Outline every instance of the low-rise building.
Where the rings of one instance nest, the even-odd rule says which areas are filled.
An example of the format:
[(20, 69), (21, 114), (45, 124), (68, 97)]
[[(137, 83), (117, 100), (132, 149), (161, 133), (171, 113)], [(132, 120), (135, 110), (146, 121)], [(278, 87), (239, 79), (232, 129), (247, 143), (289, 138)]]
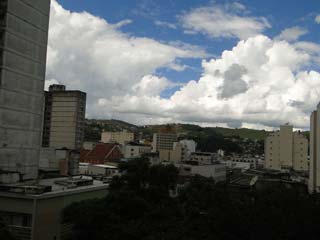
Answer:
[(61, 217), (63, 209), (72, 203), (89, 199), (100, 198), (105, 197), (108, 191), (108, 184), (104, 184), (103, 182), (94, 180), (90, 177), (78, 177), (74, 178), (66, 178), (44, 179), (39, 181), (38, 184), (22, 183), (12, 185), (0, 185), (0, 214), (8, 226), (9, 230), (17, 239), (26, 240), (45, 240), (49, 239), (56, 240), (61, 240), (67, 237), (71, 230), (71, 226), (66, 225), (61, 223)]
[(217, 182), (226, 181), (226, 168), (225, 164), (215, 163), (211, 164), (205, 165), (200, 165), (180, 164), (176, 164), (176, 166), (179, 170), (179, 175), (185, 177), (191, 177), (197, 175), (204, 176), (202, 177), (212, 178)]
[(130, 143), (125, 144), (122, 148), (123, 155), (125, 159), (136, 158), (138, 158), (147, 153), (150, 153), (151, 151), (151, 146), (143, 144), (132, 142), (128, 142)]
[(80, 152), (80, 162), (85, 162), (93, 164), (105, 164), (109, 162), (119, 162), (123, 156), (121, 150), (120, 146), (118, 144), (110, 143), (98, 143), (92, 150), (88, 150), (82, 149)]
[(118, 168), (116, 165), (104, 164), (99, 164), (95, 165), (89, 164), (88, 167), (88, 174), (92, 176), (100, 175), (110, 177), (117, 175), (119, 172)]
[(230, 156), (224, 157), (226, 165), (231, 168), (251, 169), (255, 169), (257, 165), (258, 160), (260, 159), (259, 156), (255, 156), (248, 154), (242, 154), (244, 155), (237, 154), (233, 154)]
[(194, 152), (192, 153), (191, 153), (189, 161), (198, 163), (198, 165), (207, 164), (212, 164), (212, 163), (220, 160), (218, 154), (210, 152)]
[(52, 172), (56, 171), (60, 173), (60, 175), (66, 176), (70, 176), (77, 175), (79, 172), (79, 168), (80, 152), (76, 150), (63, 149), (47, 148), (41, 148), (40, 152), (39, 171), (44, 173), (47, 172)]

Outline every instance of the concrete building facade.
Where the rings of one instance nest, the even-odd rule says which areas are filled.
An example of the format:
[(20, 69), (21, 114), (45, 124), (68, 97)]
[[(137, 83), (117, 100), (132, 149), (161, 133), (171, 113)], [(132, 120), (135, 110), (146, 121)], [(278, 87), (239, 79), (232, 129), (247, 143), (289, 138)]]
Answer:
[(15, 171), (21, 173), (24, 179), (33, 179), (37, 177), (37, 168), (41, 143), (43, 102), (43, 94), (46, 64), (46, 57), (50, 4), (50, 0), (1, 0), (0, 3), (0, 169), (4, 171)]
[(216, 164), (202, 165), (198, 165), (180, 164), (176, 164), (177, 169), (178, 168), (180, 177), (181, 176), (190, 177), (197, 175), (204, 176), (202, 177), (212, 178), (217, 182), (227, 181), (226, 180), (226, 168), (225, 164), (215, 163)]
[(138, 158), (142, 156), (143, 154), (150, 153), (151, 151), (151, 146), (146, 145), (132, 142), (130, 143), (125, 144), (122, 148), (123, 155), (125, 159)]
[(78, 149), (82, 148), (84, 137), (85, 118), (86, 100), (86, 93), (75, 90), (66, 90), (64, 85), (51, 85), (48, 92), (45, 92), (45, 107), (44, 120), (42, 144), (43, 147)]
[(184, 147), (186, 151), (186, 157), (189, 158), (191, 154), (191, 153), (196, 152), (196, 148), (197, 144), (194, 140), (183, 139), (185, 140), (180, 140), (180, 143), (183, 144)]
[(125, 131), (119, 132), (102, 132), (101, 137), (101, 142), (106, 143), (115, 142), (120, 144), (123, 145), (126, 143), (134, 141), (134, 133), (130, 132), (123, 130)]
[(96, 181), (89, 177), (78, 177), (73, 179), (68, 178), (46, 179), (40, 180), (39, 185), (31, 185), (23, 184), (8, 186), (0, 191), (0, 215), (4, 220), (13, 236), (21, 240), (61, 240), (66, 239), (71, 230), (71, 226), (61, 222), (62, 212), (64, 208), (73, 203), (89, 199), (102, 198), (106, 196), (108, 192), (108, 185), (100, 181)]
[(277, 170), (281, 171), (282, 170), (308, 171), (308, 140), (302, 133), (298, 132), (293, 132), (293, 126), (287, 124), (280, 127), (280, 131), (274, 132), (267, 137), (265, 141), (265, 169)]
[(198, 165), (203, 165), (203, 164), (207, 165), (219, 160), (218, 158), (218, 154), (209, 152), (195, 152), (193, 153), (192, 153), (189, 160), (193, 162), (200, 164)]
[(315, 193), (313, 192), (319, 193), (320, 191), (320, 149), (319, 145), (320, 135), (320, 121), (319, 123), (320, 117), (320, 104), (318, 104), (317, 109), (317, 110), (312, 112), (310, 119), (310, 158), (309, 175), (308, 188), (310, 193)]
[(161, 150), (172, 150), (174, 142), (177, 142), (177, 136), (175, 133), (171, 133), (159, 132), (161, 133), (156, 133), (153, 135), (152, 150), (154, 152), (158, 152)]

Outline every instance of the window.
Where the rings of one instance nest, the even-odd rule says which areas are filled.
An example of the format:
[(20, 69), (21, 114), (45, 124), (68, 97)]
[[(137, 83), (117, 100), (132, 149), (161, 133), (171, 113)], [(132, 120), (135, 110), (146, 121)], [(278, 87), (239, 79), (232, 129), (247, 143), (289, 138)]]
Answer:
[(17, 213), (7, 212), (0, 212), (0, 216), (1, 214), (3, 218), (7, 225), (17, 226), (30, 227), (31, 227), (32, 223), (32, 218), (30, 214)]

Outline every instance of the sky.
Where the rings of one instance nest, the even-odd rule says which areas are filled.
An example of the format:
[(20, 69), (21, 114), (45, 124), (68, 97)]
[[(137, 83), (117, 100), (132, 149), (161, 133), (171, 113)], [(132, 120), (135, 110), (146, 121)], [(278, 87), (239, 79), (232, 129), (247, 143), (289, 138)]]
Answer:
[(261, 1), (245, 0), (241, 1), (207, 0), (107, 0), (52, 0), (51, 6), (47, 62), (46, 87), (53, 83), (65, 84), (68, 89), (78, 89), (87, 93), (87, 102), (86, 117), (101, 119), (118, 119), (140, 125), (170, 123), (191, 123), (203, 126), (219, 126), (237, 128), (243, 127), (269, 130), (288, 122), (301, 129), (308, 129), (310, 113), (315, 110), (320, 98), (320, 0), (277, 0)]

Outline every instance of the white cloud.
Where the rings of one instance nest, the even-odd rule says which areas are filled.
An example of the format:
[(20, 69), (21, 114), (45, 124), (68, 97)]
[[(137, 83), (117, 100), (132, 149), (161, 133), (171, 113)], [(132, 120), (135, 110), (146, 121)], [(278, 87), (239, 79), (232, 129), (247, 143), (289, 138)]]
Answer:
[(133, 89), (133, 93), (138, 96), (158, 96), (166, 89), (172, 84), (169, 80), (164, 77), (159, 77), (151, 75), (145, 75), (139, 83), (135, 84), (132, 88)]
[[(178, 59), (208, 56), (201, 48), (179, 42), (163, 43), (147, 38), (139, 38), (122, 33), (119, 28), (128, 21), (118, 24), (111, 24), (88, 13), (72, 13), (62, 8), (57, 2), (53, 1), (52, 6), (48, 52), (47, 81), (65, 83), (69, 89), (79, 89), (88, 92), (88, 107), (89, 117), (106, 118), (116, 118), (139, 124), (175, 122), (184, 122), (197, 123), (201, 125), (238, 126), (263, 128), (267, 126), (272, 128), (286, 122), (292, 122), (296, 128), (306, 128), (309, 124), (309, 115), (320, 99), (320, 73), (303, 70), (312, 62), (319, 45), (309, 42), (290, 43), (276, 40), (260, 35), (239, 41), (235, 47), (208, 61), (203, 60), (201, 77), (183, 85), (168, 98), (161, 97), (162, 91), (177, 86), (166, 78), (155, 75), (157, 68), (168, 67), (175, 68), (184, 67)], [(233, 16), (244, 10), (241, 6), (230, 5), (224, 8), (233, 9)]]
[(237, 2), (232, 4), (218, 5), (214, 5), (206, 7), (201, 7), (193, 9), (180, 17), (180, 21), (185, 29), (185, 33), (194, 34), (199, 32), (213, 38), (234, 38), (245, 39), (252, 36), (262, 33), (265, 29), (270, 27), (270, 25), (266, 18), (262, 17), (253, 17), (247, 15), (248, 11), (246, 10), (245, 6)]
[(139, 118), (143, 119), (147, 116), (157, 117), (168, 121), (201, 123), (209, 125), (216, 124), (221, 125), (266, 128), (276, 127), (286, 122), (291, 122), (296, 128), (307, 128), (309, 124), (309, 115), (320, 100), (320, 74), (315, 71), (303, 71), (304, 67), (310, 60), (310, 55), (297, 49), (295, 45), (282, 41), (273, 40), (265, 36), (260, 35), (238, 43), (232, 50), (223, 52), (219, 58), (202, 62), (203, 72), (202, 77), (197, 81), (190, 81), (167, 100), (156, 95), (150, 96), (127, 95), (123, 97), (115, 97), (108, 101), (101, 101), (101, 107), (112, 108), (118, 113), (125, 117), (133, 114)]
[(182, 71), (186, 66), (180, 65), (180, 60), (184, 58), (200, 58), (206, 56), (206, 52), (202, 48), (178, 42), (172, 43), (163, 43), (149, 38), (137, 37), (123, 33), (120, 28), (125, 25), (133, 22), (127, 19), (115, 24), (110, 24), (105, 20), (86, 12), (76, 13), (64, 9), (57, 1), (52, 0), (51, 10), (47, 62), (47, 86), (51, 79), (66, 85), (68, 89), (79, 89), (88, 92), (88, 105), (87, 107), (89, 116), (94, 116), (101, 113), (98, 104), (98, 99), (103, 98), (110, 98), (113, 96), (122, 96), (129, 93), (136, 94), (136, 89), (142, 89), (148, 78), (152, 78), (153, 89), (148, 88), (152, 93), (156, 93), (156, 86), (161, 90), (166, 85), (158, 82), (166, 80), (163, 78), (150, 77), (150, 74), (154, 74), (158, 68), (162, 68), (166, 67)]
[(320, 15), (317, 15), (315, 18), (315, 22), (318, 24), (320, 24)]
[(282, 40), (290, 41), (294, 41), (298, 40), (301, 36), (305, 35), (308, 31), (306, 29), (296, 26), (295, 27), (287, 28), (283, 30), (277, 38), (277, 39)]
[(177, 26), (175, 24), (163, 21), (156, 20), (155, 22), (154, 20), (154, 24), (158, 26), (164, 27), (172, 29), (177, 29)]

